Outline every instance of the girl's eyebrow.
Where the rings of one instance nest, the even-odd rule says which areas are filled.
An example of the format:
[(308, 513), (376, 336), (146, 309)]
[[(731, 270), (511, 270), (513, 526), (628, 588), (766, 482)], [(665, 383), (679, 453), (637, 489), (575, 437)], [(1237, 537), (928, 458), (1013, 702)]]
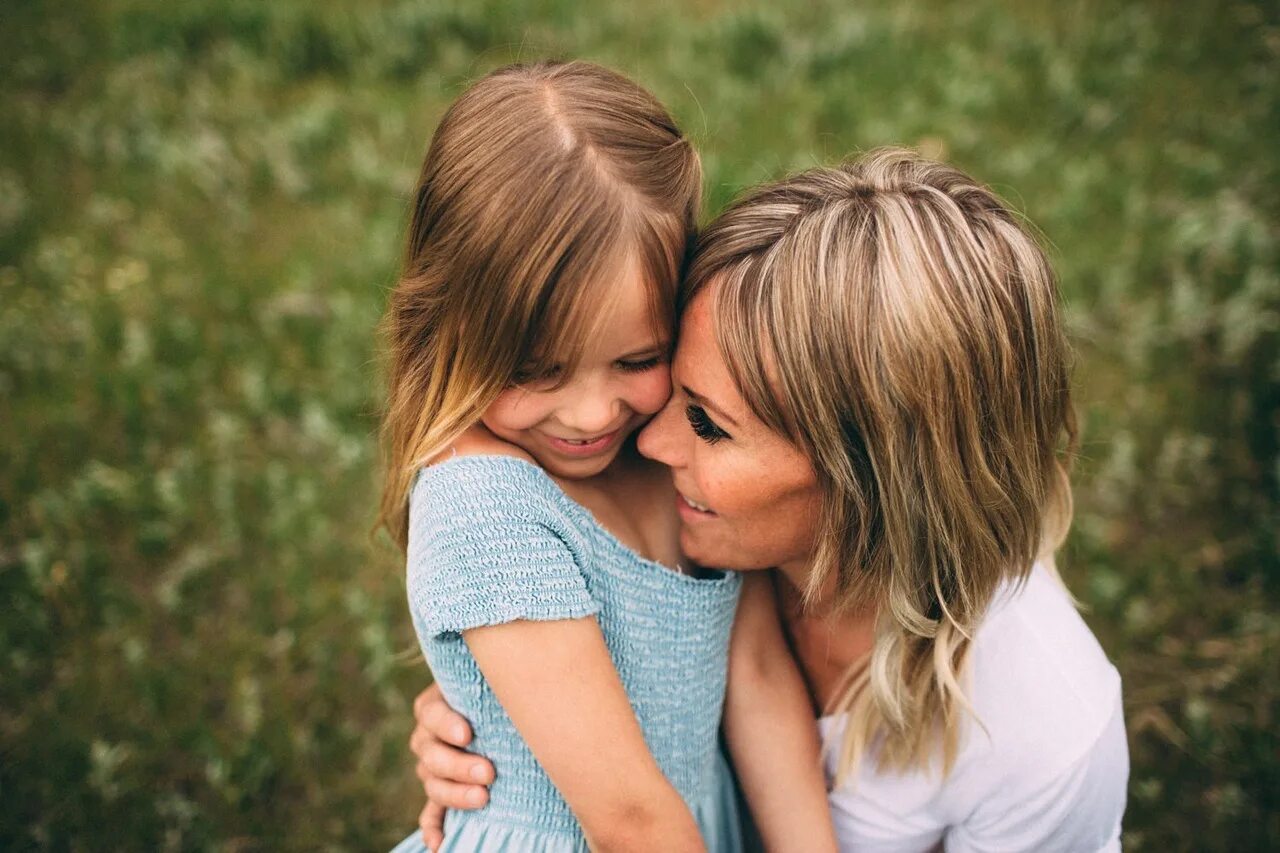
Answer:
[(709, 400), (688, 387), (687, 385), (682, 385), (681, 387), (685, 394), (697, 403), (705, 408), (710, 410), (715, 414), (736, 428), (740, 426), (737, 421)]
[(629, 360), (635, 360), (641, 357), (663, 352), (667, 350), (669, 346), (668, 342), (658, 341), (649, 346), (631, 351), (625, 354), (618, 356), (616, 360), (622, 361)]

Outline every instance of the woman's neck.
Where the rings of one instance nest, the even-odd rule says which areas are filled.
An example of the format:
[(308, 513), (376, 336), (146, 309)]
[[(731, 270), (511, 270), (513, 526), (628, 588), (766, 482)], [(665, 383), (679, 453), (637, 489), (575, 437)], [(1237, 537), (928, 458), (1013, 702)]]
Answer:
[(813, 601), (807, 607), (803, 601), (803, 586), (808, 580), (810, 567), (806, 566), (780, 566), (776, 573), (776, 585), (781, 613), (789, 642), (807, 683), (816, 712), (821, 714), (835, 697), (851, 670), (862, 663), (870, 653), (874, 642), (875, 612), (838, 612), (834, 606), (834, 577), (829, 578)]
[[(778, 565), (776, 572), (787, 589), (786, 595), (794, 598), (798, 601), (803, 600), (804, 593), (808, 586), (812, 571), (811, 564), (808, 560)], [(822, 587), (808, 604), (805, 610), (805, 615), (811, 618), (826, 616), (832, 611), (832, 606), (835, 600), (835, 578), (833, 573), (825, 579)]]

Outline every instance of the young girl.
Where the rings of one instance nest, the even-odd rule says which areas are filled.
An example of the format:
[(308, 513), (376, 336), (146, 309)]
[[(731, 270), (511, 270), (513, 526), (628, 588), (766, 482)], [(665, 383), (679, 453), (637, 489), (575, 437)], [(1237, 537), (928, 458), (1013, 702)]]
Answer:
[[(443, 850), (739, 850), (741, 843), (731, 776), (717, 744), (721, 718), (753, 815), (770, 849), (835, 850), (811, 709), (783, 640), (770, 588), (732, 574), (681, 569), (675, 492), (667, 470), (638, 456), (631, 436), (671, 395), (668, 367), (678, 280), (697, 212), (700, 174), (697, 156), (657, 100), (635, 84), (598, 66), (575, 62), (506, 67), (482, 79), (451, 105), (434, 135), (419, 181), (404, 270), (385, 319), (391, 359), (384, 436), (389, 460), (381, 519), (406, 549), (412, 618), (434, 676), (450, 703), (473, 723), (474, 747), (501, 766), (484, 809), (449, 814)], [(423, 848), (415, 832), (396, 851)]]

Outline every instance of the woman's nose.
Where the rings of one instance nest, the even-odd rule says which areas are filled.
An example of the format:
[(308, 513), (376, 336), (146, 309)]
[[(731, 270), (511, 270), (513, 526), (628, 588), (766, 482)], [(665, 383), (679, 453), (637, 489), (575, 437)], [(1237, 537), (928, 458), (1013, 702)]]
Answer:
[(679, 449), (679, 431), (680, 413), (679, 406), (673, 396), (664, 407), (640, 432), (637, 437), (637, 448), (642, 455), (674, 468), (679, 467), (681, 460)]

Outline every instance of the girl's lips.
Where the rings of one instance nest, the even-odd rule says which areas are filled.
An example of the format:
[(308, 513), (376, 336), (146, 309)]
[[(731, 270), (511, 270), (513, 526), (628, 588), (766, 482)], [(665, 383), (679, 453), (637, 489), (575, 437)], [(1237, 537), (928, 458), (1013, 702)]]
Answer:
[(549, 444), (563, 455), (578, 457), (588, 457), (596, 455), (610, 448), (623, 431), (619, 428), (611, 432), (584, 442), (567, 440), (553, 436), (547, 436)]
[(689, 522), (693, 522), (704, 521), (708, 519), (716, 517), (716, 513), (708, 509), (701, 509), (689, 501), (683, 494), (677, 493), (677, 509), (682, 519)]

